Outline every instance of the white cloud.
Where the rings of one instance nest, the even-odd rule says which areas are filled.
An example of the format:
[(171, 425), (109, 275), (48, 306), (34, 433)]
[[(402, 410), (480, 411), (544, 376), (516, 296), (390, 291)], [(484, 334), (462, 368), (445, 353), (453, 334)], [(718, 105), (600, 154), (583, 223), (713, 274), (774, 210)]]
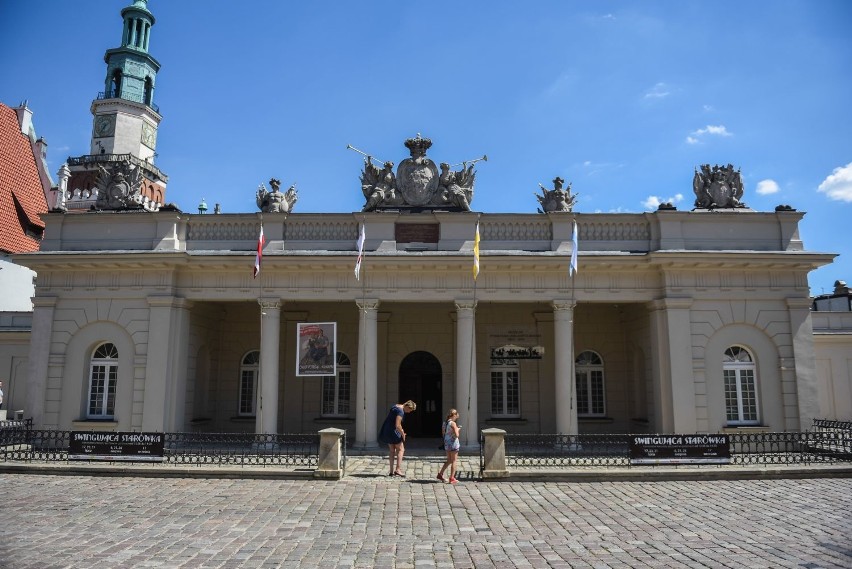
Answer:
[(769, 195), (777, 193), (780, 189), (778, 185), (775, 181), (770, 179), (766, 179), (758, 182), (756, 189), (757, 194), (762, 195)]
[(715, 110), (713, 106), (705, 104), (704, 106), (703, 104), (703, 110), (706, 112), (711, 112)]
[(707, 125), (706, 127), (698, 129), (687, 136), (686, 141), (689, 144), (697, 144), (707, 135), (726, 137), (733, 136), (733, 133), (729, 132), (724, 125)]
[(852, 162), (845, 166), (836, 168), (833, 171), (818, 187), (818, 191), (826, 194), (829, 199), (848, 202), (852, 202)]
[(683, 195), (679, 193), (672, 197), (664, 199), (657, 196), (650, 196), (642, 202), (643, 207), (647, 210), (656, 210), (660, 204), (665, 203), (670, 203), (675, 204), (681, 202), (683, 199)]
[(658, 99), (667, 97), (670, 93), (667, 85), (663, 82), (659, 82), (652, 87), (652, 88), (645, 92), (644, 99)]

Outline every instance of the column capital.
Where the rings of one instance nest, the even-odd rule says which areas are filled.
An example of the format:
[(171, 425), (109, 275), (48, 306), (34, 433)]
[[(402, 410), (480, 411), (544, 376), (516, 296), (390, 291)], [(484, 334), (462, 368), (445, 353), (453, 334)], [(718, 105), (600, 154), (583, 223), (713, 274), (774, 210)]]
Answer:
[(572, 300), (556, 299), (551, 302), (554, 312), (565, 311), (569, 311), (573, 310), (576, 306), (576, 301)]
[(355, 301), (356, 304), (359, 309), (365, 311), (373, 311), (377, 310), (381, 300), (375, 299), (360, 299)]
[(472, 311), (476, 309), (477, 303), (474, 299), (458, 299), (454, 301), (457, 312)]
[(277, 298), (259, 298), (258, 303), (262, 309), (280, 309), (282, 305), (281, 299)]

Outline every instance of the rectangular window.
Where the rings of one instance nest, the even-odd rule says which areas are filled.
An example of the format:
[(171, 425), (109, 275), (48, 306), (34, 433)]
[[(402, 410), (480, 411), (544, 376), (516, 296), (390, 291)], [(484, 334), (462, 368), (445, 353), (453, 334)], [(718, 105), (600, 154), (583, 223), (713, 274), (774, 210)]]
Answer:
[(240, 381), (239, 400), (239, 415), (255, 415), (256, 391), (256, 370), (252, 369), (242, 370)]
[(514, 418), (520, 417), (520, 388), (519, 371), (516, 369), (492, 369), (491, 374), (491, 411), (493, 417)]
[(594, 369), (588, 370), (578, 370), (576, 373), (576, 386), (577, 408), (578, 415), (590, 417), (597, 416), (601, 417), (606, 415), (605, 397), (604, 378), (603, 371)]
[(725, 395), (726, 415), (729, 424), (758, 424), (757, 398), (754, 373), (754, 369), (724, 369), (723, 374)]
[(323, 383), (322, 388), (322, 416), (335, 416), (342, 417), (349, 416), (350, 410), (350, 395), (351, 371), (340, 370), (337, 376), (324, 376), (322, 379)]
[(115, 394), (117, 382), (117, 366), (105, 364), (93, 364), (91, 367), (90, 380), (90, 391), (89, 396), (88, 417), (102, 419), (114, 417), (115, 399)]

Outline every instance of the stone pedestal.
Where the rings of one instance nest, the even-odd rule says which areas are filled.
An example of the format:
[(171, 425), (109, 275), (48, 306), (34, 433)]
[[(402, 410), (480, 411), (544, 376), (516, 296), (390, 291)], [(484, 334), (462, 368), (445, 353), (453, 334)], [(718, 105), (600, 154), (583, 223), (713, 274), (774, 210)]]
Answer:
[(482, 475), (483, 480), (506, 478), (510, 475), (507, 467), (505, 449), (505, 439), (506, 431), (501, 429), (490, 428), (481, 430), (484, 441), (483, 445), (484, 467)]
[(343, 473), (342, 468), (342, 450), (341, 446), (345, 432), (344, 430), (333, 428), (327, 428), (319, 431), (320, 437), (320, 441), (317, 470), (313, 473), (315, 478), (332, 479), (336, 480), (342, 478)]

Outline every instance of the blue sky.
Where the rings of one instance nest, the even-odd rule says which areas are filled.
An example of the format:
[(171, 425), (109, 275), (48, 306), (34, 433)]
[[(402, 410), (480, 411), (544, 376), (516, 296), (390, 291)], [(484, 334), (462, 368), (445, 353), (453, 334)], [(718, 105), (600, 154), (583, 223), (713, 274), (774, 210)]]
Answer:
[[(673, 201), (681, 211), (693, 208), (692, 168), (704, 163), (741, 167), (747, 205), (767, 212), (784, 203), (807, 213), (799, 229), (807, 250), (842, 254), (834, 264), (811, 273), (812, 294), (832, 291), (835, 279), (852, 280), (848, 226), (852, 203), (852, 2), (840, 1), (480, 2), (148, 1), (155, 18), (149, 52), (162, 64), (154, 95), (163, 117), (158, 136), (156, 165), (170, 176), (166, 200), (191, 213), (202, 199), (228, 213), (257, 211), (253, 193), (273, 176), (300, 190), (295, 212), (358, 212), (365, 202), (360, 190), (361, 156), (346, 149), (347, 143), (396, 164), (409, 155), (402, 142), (418, 133), (432, 139), (431, 159), (455, 163), (487, 155), (478, 165), (473, 210), (487, 212), (536, 212), (538, 187), (559, 176), (573, 184), (578, 212), (652, 212), (660, 201)], [(66, 157), (87, 154), (91, 132), (90, 102), (104, 86), (104, 51), (121, 44), (121, 10), (131, 0), (0, 0), (0, 100), (11, 107), (28, 98), (38, 134), (47, 140), (49, 164), (54, 174)]]

